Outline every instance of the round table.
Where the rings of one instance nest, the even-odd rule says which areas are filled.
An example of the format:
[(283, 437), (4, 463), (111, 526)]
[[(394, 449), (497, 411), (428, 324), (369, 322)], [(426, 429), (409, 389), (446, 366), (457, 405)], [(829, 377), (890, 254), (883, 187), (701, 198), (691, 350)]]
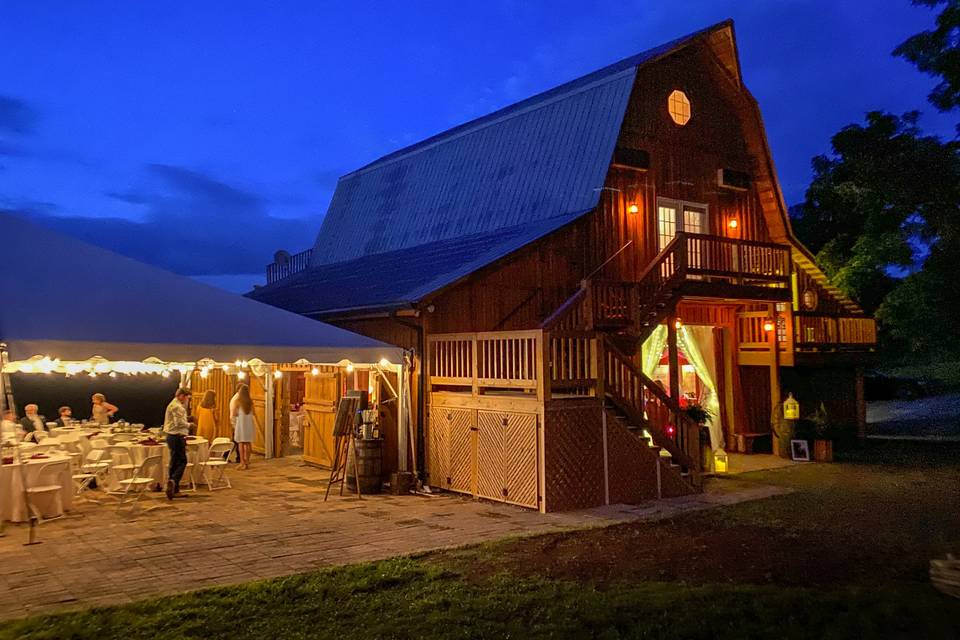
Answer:
[[(60, 484), (60, 498), (64, 510), (68, 511), (72, 508), (73, 489), (71, 463), (70, 455), (52, 454), (47, 459), (30, 459), (28, 452), (21, 452), (28, 487), (46, 484)], [(29, 511), (24, 499), (24, 490), (20, 463), (0, 464), (0, 519), (15, 522), (24, 522), (29, 520)], [(43, 503), (45, 496), (35, 495), (31, 499), (47, 518), (62, 514), (50, 512)], [(54, 465), (41, 480), (40, 474), (41, 468), (48, 464)]]

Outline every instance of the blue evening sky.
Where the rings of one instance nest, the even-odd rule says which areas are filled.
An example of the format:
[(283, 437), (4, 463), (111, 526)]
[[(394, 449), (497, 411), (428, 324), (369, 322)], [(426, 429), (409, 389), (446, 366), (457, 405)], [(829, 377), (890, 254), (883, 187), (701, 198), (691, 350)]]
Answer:
[(259, 280), (275, 249), (300, 250), (311, 246), (339, 175), (390, 151), (686, 33), (732, 16), (735, 21), (746, 83), (760, 102), (788, 204), (800, 201), (810, 177), (810, 157), (828, 150), (831, 135), (869, 110), (923, 110), (926, 130), (952, 136), (955, 118), (936, 114), (924, 98), (934, 82), (889, 52), (905, 38), (932, 25), (935, 13), (902, 0), (678, 0), (513, 2), (505, 0), (451, 2), (191, 1), (136, 2), (0, 0), (0, 210), (9, 210), (147, 262), (243, 291)]

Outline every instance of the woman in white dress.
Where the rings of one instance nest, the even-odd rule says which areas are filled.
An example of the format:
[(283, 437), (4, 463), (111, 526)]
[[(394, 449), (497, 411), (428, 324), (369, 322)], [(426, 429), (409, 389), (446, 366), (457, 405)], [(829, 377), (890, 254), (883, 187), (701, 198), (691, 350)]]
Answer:
[(230, 409), (231, 419), (234, 424), (234, 440), (238, 445), (240, 456), (240, 470), (244, 470), (249, 468), (251, 448), (254, 437), (254, 420), (252, 412), (252, 399), (247, 385), (241, 384), (230, 402)]

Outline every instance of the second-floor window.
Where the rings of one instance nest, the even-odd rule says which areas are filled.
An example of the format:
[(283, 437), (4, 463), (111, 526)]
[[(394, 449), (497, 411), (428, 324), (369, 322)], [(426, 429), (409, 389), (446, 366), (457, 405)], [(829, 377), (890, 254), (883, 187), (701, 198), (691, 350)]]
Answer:
[(658, 250), (665, 248), (676, 235), (679, 226), (682, 231), (689, 233), (703, 234), (707, 232), (707, 205), (678, 200), (663, 198), (658, 198), (657, 220)]

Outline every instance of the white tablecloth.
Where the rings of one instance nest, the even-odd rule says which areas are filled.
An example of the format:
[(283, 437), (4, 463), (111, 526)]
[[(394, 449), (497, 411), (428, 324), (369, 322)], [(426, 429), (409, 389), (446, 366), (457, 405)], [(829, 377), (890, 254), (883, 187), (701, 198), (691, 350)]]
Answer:
[[(52, 484), (60, 484), (60, 494), (63, 510), (70, 510), (72, 506), (73, 489), (70, 456), (52, 455), (49, 459), (27, 460), (28, 453), (23, 453), (27, 486), (34, 486)], [(7, 521), (24, 522), (29, 520), (29, 513), (24, 498), (24, 490), (19, 463), (0, 465), (0, 518)], [(50, 512), (44, 501), (47, 497), (40, 495), (35, 495), (30, 498), (48, 518), (58, 514)], [(48, 463), (56, 465), (56, 470), (50, 468), (43, 479), (40, 478), (40, 469)]]

